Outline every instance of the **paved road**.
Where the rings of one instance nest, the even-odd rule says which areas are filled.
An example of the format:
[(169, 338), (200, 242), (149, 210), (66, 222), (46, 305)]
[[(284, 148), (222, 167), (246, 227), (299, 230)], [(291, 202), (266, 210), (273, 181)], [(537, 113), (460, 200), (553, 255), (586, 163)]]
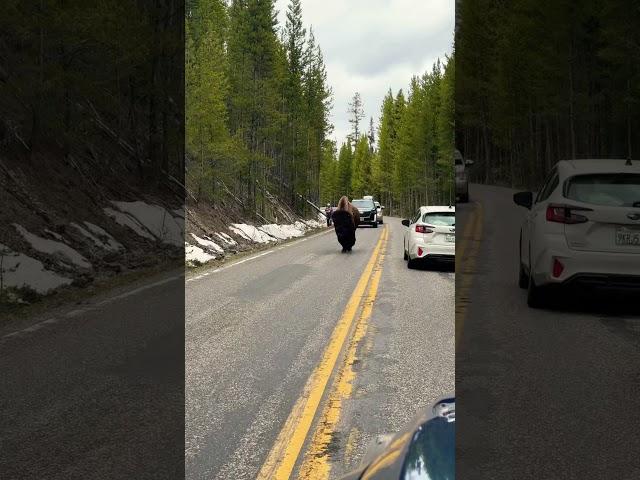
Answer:
[[(311, 405), (319, 382), (309, 388), (309, 380), (323, 371), (317, 367), (331, 355), (334, 336), (350, 315), (350, 298), (366, 271), (373, 276), (366, 291), (374, 299), (369, 314), (362, 305), (337, 360), (299, 454), (290, 478), (298, 478), (303, 468), (308, 478), (334, 478), (359, 462), (365, 445), (377, 434), (398, 430), (423, 405), (454, 388), (454, 272), (409, 270), (402, 258), (402, 226), (399, 219), (386, 218), (386, 229), (361, 228), (357, 233), (357, 242), (352, 254), (342, 254), (332, 232), (292, 244), (250, 261), (187, 282), (186, 303), (186, 473), (188, 479), (254, 479), (263, 468), (279, 440), (288, 455), (294, 443), (283, 428), (293, 417), (295, 426), (304, 423), (305, 416), (294, 416), (301, 399)], [(374, 266), (371, 259), (378, 249), (382, 255)], [(323, 459), (320, 466), (308, 463), (319, 456)]]
[(45, 317), (9, 323), (0, 321), (0, 477), (4, 479), (45, 479), (58, 480), (101, 478), (174, 479), (183, 475), (183, 393), (184, 277), (178, 273), (124, 288), (65, 309), (49, 312)]
[(533, 310), (526, 306), (526, 293), (517, 286), (517, 242), (523, 211), (511, 202), (512, 189), (472, 185), (470, 191), (472, 203), (457, 207), (458, 234), (482, 211), (481, 239), (473, 261), (467, 256), (457, 259), (460, 266), (476, 263), (467, 274), (458, 272), (457, 284), (458, 306), (463, 314), (458, 317), (456, 364), (456, 379), (458, 430), (457, 470), (459, 478), (524, 479), (574, 479), (601, 478), (640, 479), (640, 464), (637, 453), (640, 449), (640, 314), (637, 302), (627, 303), (612, 313), (610, 297), (591, 300), (583, 297), (569, 299), (562, 310)]

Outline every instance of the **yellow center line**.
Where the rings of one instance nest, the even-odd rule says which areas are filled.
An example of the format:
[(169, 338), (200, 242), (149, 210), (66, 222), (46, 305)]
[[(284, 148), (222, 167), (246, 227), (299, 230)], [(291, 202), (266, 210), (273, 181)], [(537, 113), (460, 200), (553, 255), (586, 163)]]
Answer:
[(305, 385), (302, 394), (296, 402), (291, 412), (279, 434), (265, 462), (257, 475), (258, 480), (267, 479), (282, 480), (289, 479), (304, 444), (329, 380), (334, 369), (359, 308), (388, 234), (386, 224), (371, 256), (350, 298), (342, 315), (332, 333), (331, 337), (319, 363)]
[(469, 291), (472, 281), (472, 277), (475, 270), (475, 266), (482, 236), (483, 222), (483, 209), (481, 204), (476, 203), (476, 207), (473, 212), (471, 221), (466, 226), (463, 235), (463, 240), (456, 262), (462, 267), (457, 274), (459, 277), (456, 286), (456, 329), (455, 334), (457, 351), (462, 336), (467, 309)]
[(371, 316), (381, 277), (385, 245), (383, 245), (382, 250), (377, 260), (368, 290), (363, 302), (361, 312), (355, 325), (354, 332), (350, 340), (343, 360), (336, 376), (327, 401), (305, 454), (303, 462), (299, 472), (299, 478), (307, 480), (325, 480), (329, 478), (330, 468), (330, 457), (328, 449), (341, 415), (343, 401), (351, 397), (355, 375), (353, 367), (357, 359), (358, 346), (366, 334), (369, 320)]

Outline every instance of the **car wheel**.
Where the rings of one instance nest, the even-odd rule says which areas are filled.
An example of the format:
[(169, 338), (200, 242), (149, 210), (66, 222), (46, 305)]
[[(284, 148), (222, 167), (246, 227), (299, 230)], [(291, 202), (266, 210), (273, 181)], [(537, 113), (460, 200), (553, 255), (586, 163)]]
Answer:
[(519, 265), (519, 275), (518, 284), (521, 289), (527, 289), (529, 285), (529, 277), (522, 263), (522, 256), (521, 252), (522, 246), (522, 231), (520, 234), (520, 248), (519, 261), (518, 259)]
[(377, 228), (378, 227), (378, 223), (377, 221), (373, 223), (373, 228)]
[(416, 260), (414, 260), (409, 257), (408, 256), (408, 260), (407, 265), (408, 269), (414, 269), (416, 265)]
[(406, 249), (403, 249), (403, 254), (404, 254), (403, 258), (405, 261), (408, 260), (408, 255)]
[(529, 278), (528, 286), (527, 303), (529, 307), (537, 309), (542, 308), (545, 306), (544, 292), (542, 288), (536, 285), (532, 278)]
[(518, 282), (519, 288), (523, 289), (527, 289), (529, 285), (529, 277), (526, 272), (522, 263), (520, 261), (519, 274), (519, 278)]

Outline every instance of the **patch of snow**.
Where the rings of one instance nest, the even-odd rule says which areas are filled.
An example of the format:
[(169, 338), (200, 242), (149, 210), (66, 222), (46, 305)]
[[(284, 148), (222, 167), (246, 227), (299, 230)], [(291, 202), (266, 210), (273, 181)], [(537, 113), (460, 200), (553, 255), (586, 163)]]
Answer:
[[(252, 225), (242, 224), (233, 224), (229, 228), (233, 231), (256, 243), (268, 243), (276, 240), (271, 236)], [(242, 234), (238, 233), (242, 231)]]
[(34, 249), (49, 255), (67, 260), (79, 267), (87, 269), (92, 268), (91, 264), (78, 252), (64, 243), (43, 238), (29, 232), (22, 226), (14, 223), (13, 225), (16, 229)]
[(196, 263), (202, 264), (207, 262), (216, 258), (215, 256), (208, 253), (199, 247), (189, 244), (185, 242), (185, 254), (186, 262), (191, 264)]
[(237, 245), (237, 242), (231, 237), (227, 234), (223, 232), (216, 232), (215, 235), (219, 237), (223, 242), (229, 245), (233, 246)]
[(45, 294), (58, 287), (72, 283), (72, 279), (64, 277), (44, 268), (43, 263), (35, 259), (24, 254), (15, 252), (4, 245), (0, 243), (0, 251), (3, 255), (2, 267), (3, 273), (3, 282), (5, 287), (17, 287), (15, 288), (27, 287), (41, 294)]
[[(70, 225), (91, 241), (95, 246), (104, 250), (108, 250), (112, 252), (116, 252), (123, 248), (122, 245), (115, 241), (113, 237), (96, 225), (93, 225), (87, 222), (83, 222), (87, 225), (92, 225), (92, 230), (97, 234), (95, 235), (76, 223), (72, 222), (68, 225)], [(100, 235), (106, 238), (105, 242), (96, 236)]]
[(253, 240), (241, 230), (232, 226), (230, 226), (229, 229), (234, 233), (247, 240), (251, 240), (249, 241)]
[(103, 229), (96, 225), (86, 221), (84, 221), (85, 226), (92, 232), (99, 237), (106, 249), (113, 251), (117, 251), (125, 249), (123, 245), (115, 240), (116, 239)]
[(108, 207), (103, 209), (106, 214), (111, 217), (119, 224), (125, 226), (134, 231), (138, 235), (151, 240), (155, 240), (155, 237), (145, 230), (143, 226), (136, 220), (130, 216), (121, 212), (112, 209)]
[(305, 223), (311, 228), (321, 228), (325, 226), (326, 224), (326, 219), (323, 220), (325, 221), (320, 221), (313, 219), (309, 220), (308, 219)]
[(288, 225), (269, 224), (259, 227), (259, 228), (270, 235), (279, 239), (282, 240), (294, 237), (299, 237), (304, 235), (304, 231), (298, 228), (293, 225)]
[(63, 241), (64, 241), (63, 237), (59, 234), (50, 230), (45, 228), (44, 231), (46, 233), (50, 235), (56, 239), (57, 240), (62, 242)]
[(200, 245), (208, 248), (219, 253), (224, 253), (224, 250), (218, 245), (207, 237), (205, 239), (201, 238), (196, 235), (192, 233), (191, 234), (191, 235), (196, 241)]
[(306, 223), (305, 223), (301, 221), (296, 221), (293, 225), (294, 227), (303, 231), (305, 231), (309, 228)]
[(110, 202), (121, 211), (133, 218), (148, 231), (159, 240), (164, 243), (180, 246), (184, 242), (183, 235), (183, 228), (173, 216), (162, 206), (152, 204), (148, 204), (142, 201), (125, 202), (119, 201)]

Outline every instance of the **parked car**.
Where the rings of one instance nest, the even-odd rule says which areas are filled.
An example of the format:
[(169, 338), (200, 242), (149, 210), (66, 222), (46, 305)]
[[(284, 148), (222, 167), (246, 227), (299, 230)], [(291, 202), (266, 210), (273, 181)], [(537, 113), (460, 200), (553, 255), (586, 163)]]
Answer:
[(528, 209), (520, 231), (519, 248), (519, 286), (528, 290), (527, 300), (530, 307), (537, 308), (547, 304), (552, 288), (560, 286), (640, 288), (640, 163), (621, 160), (562, 160), (554, 166), (536, 195), (529, 191), (516, 193), (513, 198), (515, 203)]
[(453, 395), (438, 400), (422, 412), (402, 431), (394, 435), (381, 435), (376, 437), (366, 452), (360, 466), (355, 471), (344, 476), (341, 480), (384, 480), (437, 479), (455, 480), (455, 399)]
[(407, 262), (408, 268), (413, 268), (418, 261), (435, 260), (451, 262), (455, 260), (455, 206), (422, 206), (416, 212), (412, 218), (403, 220), (402, 224), (408, 227), (404, 234), (404, 258)]
[(380, 205), (381, 204), (377, 201), (374, 201), (374, 203), (376, 207), (377, 212), (378, 224), (383, 224), (383, 211), (385, 207)]
[(468, 175), (465, 167), (474, 165), (474, 161), (467, 159), (465, 161), (460, 151), (456, 149), (454, 152), (455, 185), (456, 192), (456, 196), (459, 202), (464, 203), (469, 202), (469, 188)]
[(378, 223), (377, 210), (374, 202), (372, 198), (364, 198), (362, 199), (356, 199), (351, 202), (358, 209), (360, 213), (360, 224), (368, 224), (377, 229)]

